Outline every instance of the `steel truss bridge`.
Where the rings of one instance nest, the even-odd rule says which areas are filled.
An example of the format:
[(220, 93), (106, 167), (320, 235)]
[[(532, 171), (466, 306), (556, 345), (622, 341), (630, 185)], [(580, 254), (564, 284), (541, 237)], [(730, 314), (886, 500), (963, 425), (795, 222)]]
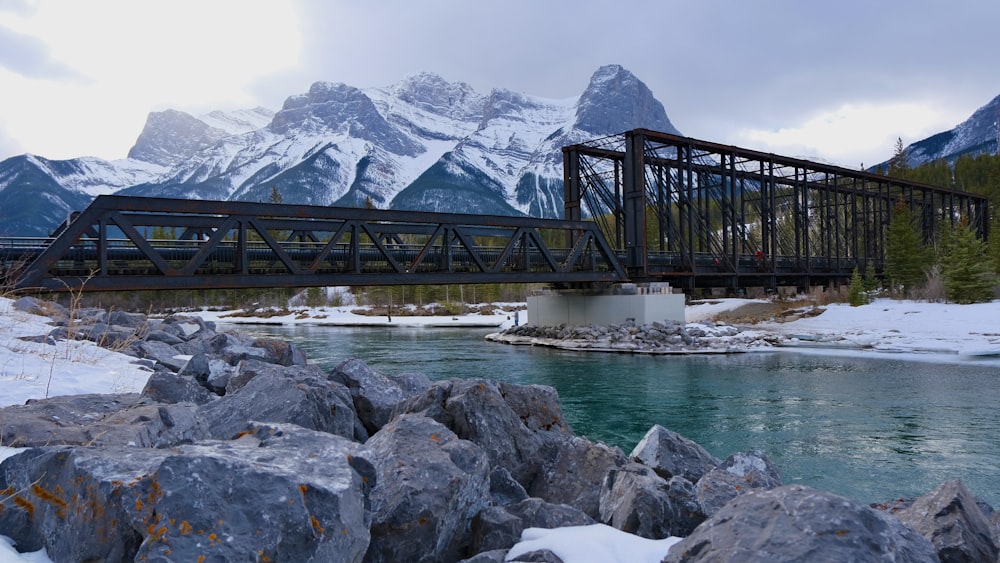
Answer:
[(988, 222), (988, 202), (984, 196), (823, 164), (646, 130), (639, 129), (563, 149), (565, 190), (565, 217), (571, 221), (591, 216), (610, 240), (631, 281), (665, 281), (686, 289), (717, 287), (728, 288), (794, 286), (801, 288), (816, 285), (846, 283), (855, 267), (864, 273), (870, 264), (880, 276), (883, 271), (887, 228), (897, 205), (909, 207), (925, 243), (932, 243), (943, 227), (966, 222), (985, 240)]
[(883, 271), (887, 227), (898, 204), (912, 209), (925, 242), (933, 241), (941, 227), (965, 222), (987, 237), (988, 201), (981, 196), (843, 168), (639, 129), (563, 149), (565, 220), (256, 203), (100, 196), (48, 238), (0, 238), (0, 271), (16, 290), (35, 291), (301, 287), (311, 286), (506, 283), (546, 283), (565, 288), (598, 288), (621, 282), (666, 282), (685, 289), (797, 286), (846, 283), (854, 269)]
[(545, 220), (523, 217), (467, 215), (257, 203), (100, 196), (51, 239), (0, 239), (0, 249), (18, 289), (106, 291), (156, 289), (304, 287), (315, 286), (492, 283), (551, 283), (565, 286), (625, 281), (625, 274), (594, 222)]

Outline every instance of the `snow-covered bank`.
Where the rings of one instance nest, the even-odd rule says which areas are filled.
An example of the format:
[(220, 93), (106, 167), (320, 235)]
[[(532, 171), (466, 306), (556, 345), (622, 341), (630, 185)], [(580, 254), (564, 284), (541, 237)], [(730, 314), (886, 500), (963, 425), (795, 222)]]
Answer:
[[(207, 321), (230, 324), (267, 325), (301, 325), (322, 326), (385, 327), (472, 328), (513, 326), (515, 319), (515, 313), (502, 311), (503, 306), (512, 307), (523, 306), (523, 304), (497, 304), (491, 314), (441, 315), (392, 314), (380, 315), (358, 314), (352, 311), (363, 308), (331, 307), (310, 308), (298, 307), (275, 314), (266, 311), (256, 315), (239, 311), (219, 311), (203, 310), (190, 313), (198, 316)], [(523, 319), (526, 315), (525, 311), (519, 311), (518, 315)]]
[(757, 324), (755, 328), (773, 332), (786, 338), (789, 345), (811, 346), (824, 345), (883, 352), (916, 354), (941, 361), (961, 361), (973, 358), (983, 358), (1000, 355), (1000, 300), (987, 303), (963, 305), (880, 299), (858, 308), (843, 304), (829, 304), (821, 314), (784, 323), (770, 321)]
[[(1000, 366), (1000, 302), (965, 305), (881, 299), (860, 307), (838, 304), (786, 308), (778, 319), (761, 312), (773, 309), (766, 300), (720, 299), (695, 302), (686, 308), (686, 324), (657, 323), (636, 327), (628, 326), (551, 328), (543, 330), (508, 330), (487, 336), (490, 340), (511, 344), (543, 346), (580, 351), (655, 354), (723, 353), (792, 350), (799, 352), (844, 355), (891, 354), (913, 360), (950, 363), (978, 362), (985, 366)], [(716, 322), (712, 319), (745, 309), (756, 309), (753, 320)]]

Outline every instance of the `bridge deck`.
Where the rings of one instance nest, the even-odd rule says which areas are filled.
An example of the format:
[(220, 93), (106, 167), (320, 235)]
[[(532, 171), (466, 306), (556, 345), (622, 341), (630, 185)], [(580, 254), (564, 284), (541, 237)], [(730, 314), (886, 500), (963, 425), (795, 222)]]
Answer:
[(155, 289), (285, 287), (473, 283), (548, 283), (568, 285), (625, 281), (625, 274), (594, 223), (509, 217), (427, 213), (236, 202), (219, 202), (101, 196), (52, 239), (0, 239), (0, 254), (7, 269), (15, 271), (16, 288), (58, 291), (79, 287), (87, 291)]

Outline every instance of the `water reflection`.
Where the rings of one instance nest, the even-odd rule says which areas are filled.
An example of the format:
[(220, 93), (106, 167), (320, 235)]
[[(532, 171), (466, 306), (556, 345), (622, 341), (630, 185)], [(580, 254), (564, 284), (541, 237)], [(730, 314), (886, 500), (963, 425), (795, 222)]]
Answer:
[(272, 334), (298, 342), (314, 363), (329, 368), (348, 358), (359, 357), (383, 372), (421, 371), (433, 379), (483, 377), (512, 382), (545, 384), (557, 388), (568, 421), (575, 432), (622, 448), (627, 454), (652, 424), (660, 424), (694, 440), (721, 458), (740, 450), (763, 449), (782, 470), (785, 482), (805, 484), (868, 502), (923, 494), (947, 479), (962, 478), (973, 493), (1000, 507), (1000, 446), (994, 438), (1000, 433), (1000, 415), (993, 402), (1000, 393), (1000, 368), (983, 364), (943, 365), (888, 359), (782, 353), (762, 353), (722, 356), (659, 357), (578, 353), (489, 343), (482, 339), (488, 330), (412, 328), (244, 327), (242, 331)]

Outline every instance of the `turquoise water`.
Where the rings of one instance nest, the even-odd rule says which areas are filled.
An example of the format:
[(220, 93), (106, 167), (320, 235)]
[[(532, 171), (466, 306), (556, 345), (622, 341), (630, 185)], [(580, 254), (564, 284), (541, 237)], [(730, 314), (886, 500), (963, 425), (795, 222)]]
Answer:
[(660, 424), (695, 441), (720, 458), (740, 450), (761, 449), (781, 468), (785, 484), (804, 484), (869, 503), (924, 494), (946, 480), (961, 478), (972, 493), (1000, 508), (1000, 412), (995, 404), (1000, 394), (1000, 370), (995, 363), (938, 364), (897, 359), (890, 356), (860, 357), (778, 352), (701, 356), (644, 356), (571, 352), (489, 343), (482, 337), (491, 330), (473, 329), (297, 327), (238, 327), (238, 331), (287, 338), (305, 349), (311, 361), (328, 369), (349, 358), (360, 358), (382, 373), (423, 372), (434, 380), (455, 377), (482, 377), (512, 382), (551, 385), (558, 390), (566, 417), (575, 433), (619, 447), (627, 454), (653, 424)]

